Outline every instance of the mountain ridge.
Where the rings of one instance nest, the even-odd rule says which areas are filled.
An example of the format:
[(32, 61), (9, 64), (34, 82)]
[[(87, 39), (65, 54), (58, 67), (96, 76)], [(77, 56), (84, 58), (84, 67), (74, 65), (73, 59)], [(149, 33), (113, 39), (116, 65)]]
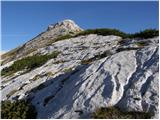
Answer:
[[(2, 60), (6, 62), (4, 63), (11, 61), (13, 59), (15, 59), (23, 56), (24, 55), (28, 55), (28, 54), (33, 52), (37, 49), (43, 47), (45, 47), (49, 42), (53, 42), (57, 37), (65, 35), (69, 35), (69, 34), (71, 35), (77, 33), (81, 31), (83, 31), (83, 29), (82, 29), (77, 25), (76, 24), (74, 21), (67, 19), (68, 20), (64, 20), (55, 24), (52, 24), (48, 26), (47, 30), (41, 33), (32, 39), (28, 41), (22, 45), (2, 55)], [(7, 54), (11, 53), (12, 55), (8, 57), (13, 58), (8, 60), (7, 58)]]

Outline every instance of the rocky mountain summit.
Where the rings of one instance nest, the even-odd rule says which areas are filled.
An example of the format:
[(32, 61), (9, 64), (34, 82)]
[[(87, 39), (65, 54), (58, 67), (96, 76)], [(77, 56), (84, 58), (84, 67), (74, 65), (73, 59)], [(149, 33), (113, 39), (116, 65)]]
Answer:
[(6, 63), (12, 61), (12, 60), (16, 60), (27, 55), (28, 55), (32, 54), (30, 55), (36, 54), (36, 50), (39, 48), (40, 48), (44, 47), (53, 42), (54, 42), (54, 39), (60, 36), (67, 35), (74, 35), (74, 34), (79, 32), (83, 30), (84, 29), (82, 29), (77, 25), (76, 25), (74, 21), (70, 20), (65, 20), (63, 21), (62, 21), (52, 25), (49, 25), (46, 31), (41, 33), (35, 37), (31, 40), (19, 47), (14, 49), (15, 50), (13, 50), (2, 56), (2, 60)]
[[(159, 84), (158, 73), (159, 75), (159, 37), (155, 36), (151, 38), (125, 38), (113, 34), (107, 35), (92, 34), (82, 35), (74, 35), (84, 31), (71, 20), (66, 20), (53, 25), (49, 25), (47, 31), (39, 35), (16, 50), (10, 52), (4, 56), (3, 60), (5, 61), (1, 67), (2, 72), (1, 87), (2, 99), (3, 101), (7, 100), (16, 101), (25, 99), (35, 106), (37, 113), (36, 119), (37, 118), (92, 118), (92, 113), (99, 108), (117, 107), (125, 112), (143, 112), (152, 114), (152, 118), (158, 118)], [(33, 62), (25, 62), (28, 60), (32, 60), (33, 56)], [(32, 51), (32, 48), (36, 48), (37, 49)], [(25, 64), (23, 68), (21, 67)]]

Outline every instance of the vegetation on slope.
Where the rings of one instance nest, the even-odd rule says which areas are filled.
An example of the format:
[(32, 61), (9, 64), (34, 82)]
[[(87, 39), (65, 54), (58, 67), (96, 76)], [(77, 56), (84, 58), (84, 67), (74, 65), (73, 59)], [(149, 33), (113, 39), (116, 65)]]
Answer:
[(31, 104), (25, 101), (25, 100), (16, 101), (12, 102), (7, 100), (6, 101), (2, 101), (1, 106), (1, 115), (2, 119), (35, 119), (37, 114), (36, 111), (35, 107)]
[(119, 36), (123, 38), (143, 38), (147, 39), (148, 38), (152, 38), (156, 36), (159, 36), (159, 30), (153, 29), (146, 29), (142, 31), (131, 34), (125, 33), (119, 30), (115, 29), (92, 29), (94, 30), (89, 30), (83, 31), (80, 33), (76, 35), (94, 34), (103, 35), (103, 36), (110, 35), (114, 35)]
[(143, 112), (123, 112), (118, 108), (114, 107), (104, 108), (103, 107), (98, 109), (92, 114), (92, 118), (97, 119), (149, 119), (151, 118), (151, 114)]
[(153, 29), (147, 29), (143, 31), (142, 31), (132, 34), (128, 34), (128, 38), (143, 38), (147, 39), (148, 38), (152, 38), (156, 36), (159, 36), (159, 30)]
[(116, 29), (103, 28), (101, 29), (90, 29), (83, 31), (79, 33), (74, 36), (75, 37), (83, 35), (94, 34), (106, 36), (109, 35), (114, 35), (119, 36), (123, 38), (127, 37), (127, 34), (121, 31)]
[(5, 67), (7, 68), (2, 69), (1, 73), (2, 77), (4, 75), (6, 76), (25, 69), (28, 71), (29, 71), (35, 68), (39, 67), (45, 63), (50, 59), (52, 58), (56, 58), (59, 54), (61, 52), (56, 51), (51, 54), (47, 55), (39, 55), (31, 56), (24, 58), (21, 59), (14, 62), (10, 67)]
[(59, 37), (52, 41), (50, 41), (52, 42), (47, 45), (49, 45), (55, 42), (63, 40), (72, 38), (80, 36), (83, 36), (91, 34), (95, 34), (104, 36), (111, 35), (119, 36), (123, 38), (152, 38), (156, 36), (159, 36), (159, 30), (153, 29), (146, 29), (146, 30), (131, 34), (126, 33), (116, 29), (104, 28), (100, 28), (102, 29), (90, 29), (83, 31), (80, 32), (74, 35), (72, 35), (68, 34), (63, 36), (59, 36)]

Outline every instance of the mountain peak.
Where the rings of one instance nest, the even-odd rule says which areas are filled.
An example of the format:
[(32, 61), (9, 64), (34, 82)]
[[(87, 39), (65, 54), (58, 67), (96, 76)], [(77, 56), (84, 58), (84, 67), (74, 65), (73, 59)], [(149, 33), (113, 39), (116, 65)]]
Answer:
[(48, 30), (57, 29), (62, 28), (70, 30), (74, 32), (78, 32), (84, 30), (78, 26), (73, 20), (67, 19), (62, 21), (61, 21), (55, 24), (52, 24), (48, 26)]

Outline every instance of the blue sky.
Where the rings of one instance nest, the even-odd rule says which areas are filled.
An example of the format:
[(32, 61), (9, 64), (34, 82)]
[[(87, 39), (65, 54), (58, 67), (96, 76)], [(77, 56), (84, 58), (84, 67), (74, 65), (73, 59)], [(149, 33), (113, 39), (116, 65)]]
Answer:
[(132, 33), (148, 28), (158, 28), (159, 23), (158, 22), (158, 2), (154, 1), (150, 2), (111, 2), (55, 2), (2, 2), (1, 6), (2, 8), (1, 21), (2, 19), (2, 50), (7, 51), (12, 49), (28, 41), (40, 33), (46, 30), (48, 25), (61, 21), (65, 19), (71, 19), (75, 21), (78, 25), (84, 29), (93, 28), (116, 28), (128, 33)]

